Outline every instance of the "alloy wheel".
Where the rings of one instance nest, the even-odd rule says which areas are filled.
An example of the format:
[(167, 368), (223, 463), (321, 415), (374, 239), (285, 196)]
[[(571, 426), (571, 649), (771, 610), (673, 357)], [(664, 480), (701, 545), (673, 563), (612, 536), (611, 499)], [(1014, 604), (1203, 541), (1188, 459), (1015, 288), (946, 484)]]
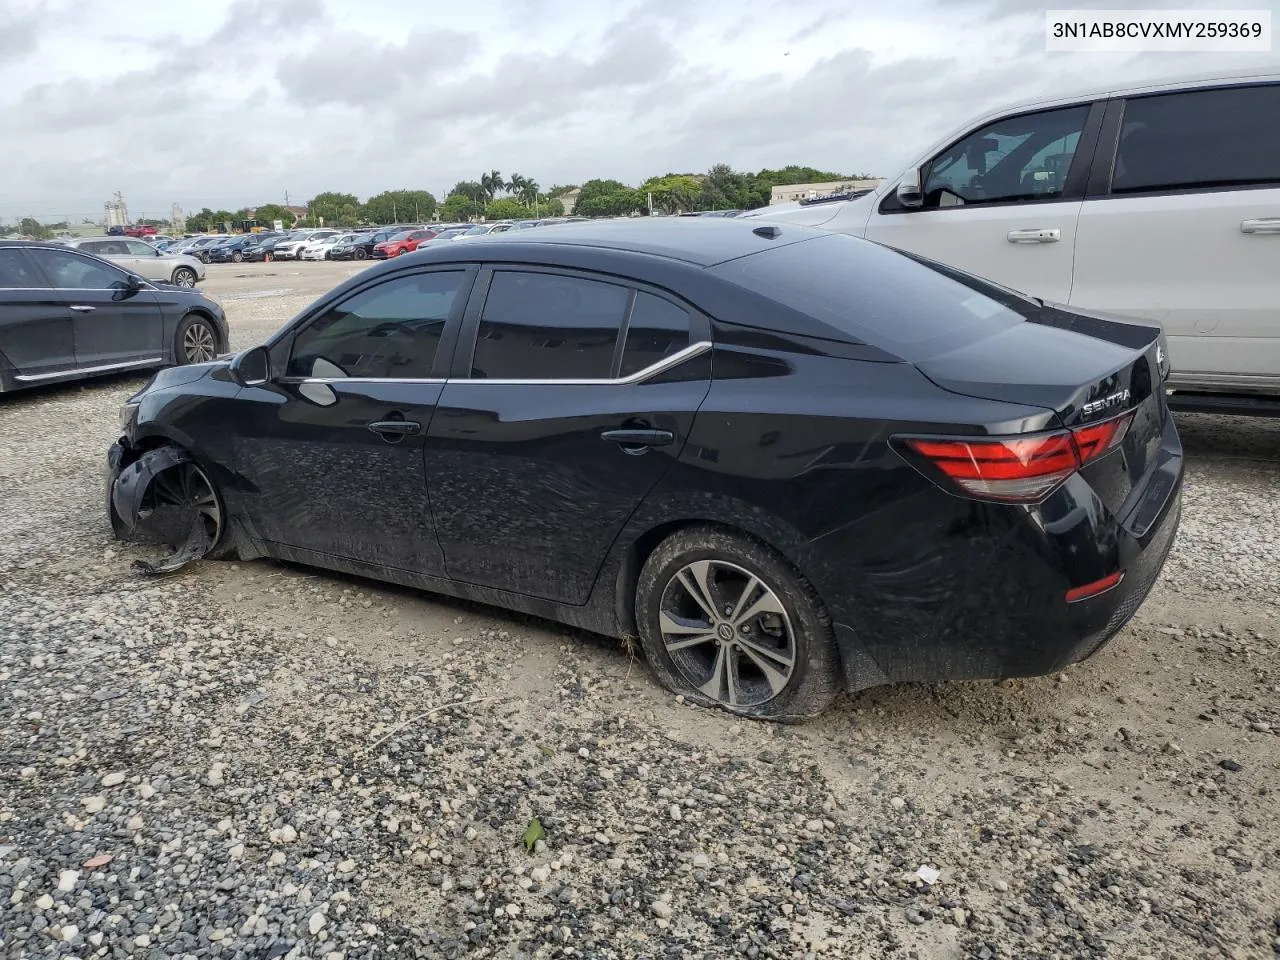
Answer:
[(196, 321), (187, 328), (183, 335), (183, 350), (184, 356), (188, 363), (197, 363), (206, 362), (214, 358), (216, 351), (216, 341), (212, 330), (204, 322)]
[(177, 286), (185, 288), (194, 288), (196, 281), (196, 276), (195, 272), (189, 269), (183, 268), (175, 272), (174, 281)]
[(159, 473), (153, 481), (152, 492), (155, 507), (174, 507), (193, 510), (202, 518), (210, 544), (217, 544), (222, 530), (222, 513), (213, 486), (201, 468), (193, 463), (188, 462)]
[(787, 686), (796, 668), (796, 642), (790, 619), (775, 590), (758, 576), (735, 564), (719, 560), (699, 560), (682, 567), (669, 581), (662, 594), (659, 614), (661, 635), (665, 650), (677, 670), (692, 687), (730, 709), (757, 706), (778, 696)]

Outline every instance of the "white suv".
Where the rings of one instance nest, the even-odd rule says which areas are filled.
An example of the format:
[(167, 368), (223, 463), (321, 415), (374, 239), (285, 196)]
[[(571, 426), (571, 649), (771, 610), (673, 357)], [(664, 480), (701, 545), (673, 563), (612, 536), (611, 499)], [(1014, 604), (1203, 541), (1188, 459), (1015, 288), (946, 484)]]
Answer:
[(980, 116), (936, 143), (910, 169), (863, 196), (760, 209), (754, 216), (813, 225), (866, 238), (927, 257), (1035, 296), (1071, 307), (1157, 321), (1166, 329), (1173, 372), (1169, 383), (1189, 403), (1197, 397), (1205, 409), (1231, 407), (1227, 394), (1280, 397), (1280, 76), (1253, 71), (1030, 102)]

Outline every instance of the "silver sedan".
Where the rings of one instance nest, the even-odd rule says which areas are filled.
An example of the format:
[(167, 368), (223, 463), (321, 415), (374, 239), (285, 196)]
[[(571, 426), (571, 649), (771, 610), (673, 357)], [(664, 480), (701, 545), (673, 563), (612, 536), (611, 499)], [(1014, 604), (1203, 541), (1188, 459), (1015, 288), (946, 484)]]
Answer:
[(66, 240), (67, 244), (117, 263), (122, 267), (152, 281), (170, 283), (186, 288), (192, 288), (205, 277), (206, 267), (198, 258), (182, 254), (171, 254), (160, 251), (145, 241), (124, 237), (91, 237)]

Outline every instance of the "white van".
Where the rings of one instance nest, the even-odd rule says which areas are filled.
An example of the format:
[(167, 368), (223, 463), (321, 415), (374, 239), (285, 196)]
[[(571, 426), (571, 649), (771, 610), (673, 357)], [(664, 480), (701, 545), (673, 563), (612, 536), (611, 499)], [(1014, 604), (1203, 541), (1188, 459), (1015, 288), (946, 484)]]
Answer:
[(1158, 321), (1167, 333), (1172, 367), (1171, 387), (1209, 409), (1249, 403), (1248, 397), (1280, 398), (1280, 76), (1254, 70), (1028, 102), (985, 114), (938, 141), (904, 172), (864, 195), (765, 208), (747, 215), (796, 222), (863, 237), (949, 264), (1031, 295), (1077, 308)]

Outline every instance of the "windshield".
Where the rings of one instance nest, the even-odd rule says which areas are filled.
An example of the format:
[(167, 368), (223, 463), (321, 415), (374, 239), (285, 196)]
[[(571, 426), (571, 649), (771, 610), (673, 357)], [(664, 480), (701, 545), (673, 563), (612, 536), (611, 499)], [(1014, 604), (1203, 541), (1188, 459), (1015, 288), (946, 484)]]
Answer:
[(465, 231), (464, 235), (470, 236), (481, 235), (488, 233), (493, 229), (491, 226), (477, 225)]
[(443, 231), (434, 239), (451, 239), (469, 232), (467, 229), (451, 229)]

